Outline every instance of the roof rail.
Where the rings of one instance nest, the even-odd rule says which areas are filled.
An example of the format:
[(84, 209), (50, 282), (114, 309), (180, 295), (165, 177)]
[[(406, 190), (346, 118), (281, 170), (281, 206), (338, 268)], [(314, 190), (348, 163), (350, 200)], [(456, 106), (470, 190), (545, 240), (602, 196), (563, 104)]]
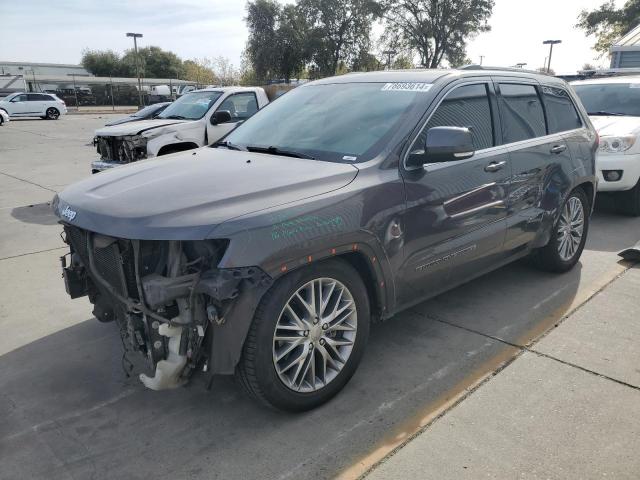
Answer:
[(501, 71), (520, 72), (536, 74), (543, 75), (550, 75), (545, 72), (513, 67), (503, 67), (487, 66), (475, 64), (466, 65), (458, 68), (460, 70), (488, 70)]

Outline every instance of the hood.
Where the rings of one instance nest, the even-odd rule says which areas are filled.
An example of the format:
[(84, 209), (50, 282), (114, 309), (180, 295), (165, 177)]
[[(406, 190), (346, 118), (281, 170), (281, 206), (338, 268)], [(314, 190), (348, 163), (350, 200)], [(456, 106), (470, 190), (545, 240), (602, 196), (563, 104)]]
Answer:
[(53, 207), (55, 212), (63, 221), (91, 231), (122, 238), (167, 240), (171, 239), (192, 240), (204, 239), (220, 223), (238, 216), (319, 195), (344, 187), (356, 177), (358, 169), (352, 165), (204, 147), (200, 149), (138, 162), (99, 173), (66, 188), (54, 200)]
[(144, 120), (109, 126), (96, 130), (95, 135), (98, 136), (117, 136), (134, 135), (142, 133), (144, 131), (151, 131), (154, 129), (170, 125), (184, 124), (185, 123), (190, 124), (194, 121), (186, 120), (164, 119), (152, 119), (150, 120)]
[(121, 118), (109, 122), (104, 126), (109, 126), (120, 125), (126, 123), (137, 121), (141, 121), (142, 120), (137, 117), (131, 116), (129, 116)]
[(640, 135), (640, 117), (630, 116), (598, 116), (594, 115), (589, 117), (595, 128), (600, 136), (615, 136)]

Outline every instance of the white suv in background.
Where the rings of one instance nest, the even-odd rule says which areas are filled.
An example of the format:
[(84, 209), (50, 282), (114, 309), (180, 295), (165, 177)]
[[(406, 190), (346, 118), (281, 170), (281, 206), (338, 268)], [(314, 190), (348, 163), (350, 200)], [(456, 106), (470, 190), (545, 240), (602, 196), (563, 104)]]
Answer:
[(44, 119), (57, 120), (60, 116), (67, 113), (66, 103), (53, 94), (45, 93), (14, 93), (9, 95), (0, 101), (0, 110), (4, 110), (10, 117), (40, 117)]
[(616, 206), (623, 213), (640, 217), (640, 76), (620, 76), (571, 82), (573, 87), (580, 98), (588, 114), (600, 137), (600, 144), (596, 160), (598, 180), (598, 192), (610, 192), (615, 196)]

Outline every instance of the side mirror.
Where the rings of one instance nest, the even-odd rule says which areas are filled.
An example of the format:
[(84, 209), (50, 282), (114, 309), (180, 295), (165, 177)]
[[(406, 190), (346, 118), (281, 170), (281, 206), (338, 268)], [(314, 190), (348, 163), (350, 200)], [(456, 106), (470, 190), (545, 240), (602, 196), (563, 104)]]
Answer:
[(426, 163), (435, 163), (461, 160), (469, 158), (474, 155), (474, 150), (471, 132), (468, 128), (443, 126), (430, 128), (427, 132), (425, 143), (422, 149), (412, 151), (409, 155), (406, 163), (407, 167), (416, 167), (424, 165)]
[(210, 119), (210, 123), (213, 125), (218, 125), (218, 124), (230, 122), (232, 119), (231, 114), (229, 111), (225, 110), (222, 110), (214, 112)]

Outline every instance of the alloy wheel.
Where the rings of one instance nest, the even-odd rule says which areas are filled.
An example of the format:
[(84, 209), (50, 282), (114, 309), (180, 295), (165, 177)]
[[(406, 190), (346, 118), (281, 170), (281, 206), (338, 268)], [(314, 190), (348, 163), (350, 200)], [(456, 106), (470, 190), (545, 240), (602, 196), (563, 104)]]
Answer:
[(558, 225), (558, 252), (560, 257), (563, 261), (567, 261), (571, 260), (578, 250), (582, 240), (584, 229), (584, 208), (580, 199), (574, 196), (569, 198), (564, 207)]
[(275, 328), (273, 340), (273, 362), (278, 376), (285, 386), (295, 391), (305, 393), (318, 391), (335, 379), (345, 366), (353, 350), (357, 331), (357, 310), (353, 296), (344, 284), (332, 278), (318, 278), (304, 284), (289, 299), (282, 310)]

